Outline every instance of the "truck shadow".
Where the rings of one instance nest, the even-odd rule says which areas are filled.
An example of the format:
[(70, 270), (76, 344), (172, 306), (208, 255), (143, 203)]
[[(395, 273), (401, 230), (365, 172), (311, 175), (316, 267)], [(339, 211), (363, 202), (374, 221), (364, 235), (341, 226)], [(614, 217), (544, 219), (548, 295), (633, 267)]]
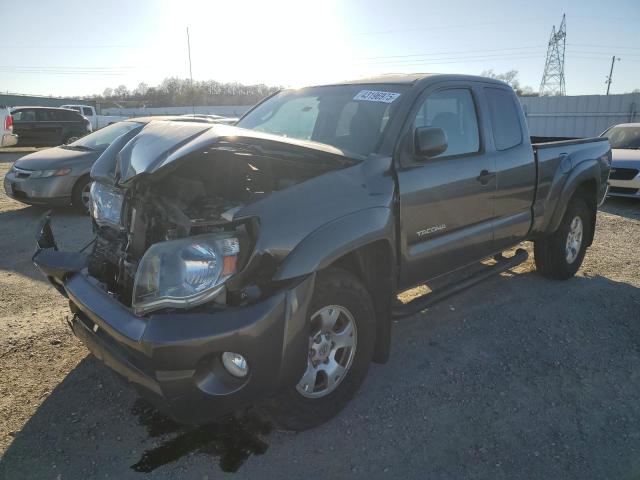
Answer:
[[(30, 472), (37, 472), (54, 463), (62, 473), (63, 478), (78, 478), (79, 472), (87, 472), (94, 468), (97, 476), (103, 471), (92, 455), (75, 456), (73, 452), (99, 450), (118, 457), (117, 471), (145, 473), (193, 454), (204, 454), (217, 459), (220, 470), (234, 473), (252, 455), (262, 455), (269, 449), (264, 437), (272, 431), (272, 425), (256, 413), (251, 411), (202, 426), (189, 426), (179, 425), (159, 412), (135, 393), (125, 382), (90, 354), (80, 362), (50, 394), (20, 432), (13, 432), (14, 440), (0, 463), (0, 478), (30, 478)], [(31, 465), (29, 472), (23, 469), (26, 458)], [(143, 451), (139, 450), (142, 443), (148, 447)], [(43, 449), (43, 443), (49, 446)]]
[[(496, 451), (509, 448), (507, 442), (526, 443), (520, 432), (567, 428), (571, 431), (577, 423), (600, 425), (600, 403), (585, 403), (578, 412), (572, 402), (580, 401), (581, 394), (606, 402), (612, 391), (599, 384), (603, 381), (623, 380), (625, 369), (619, 369), (620, 358), (602, 362), (602, 350), (597, 356), (589, 349), (603, 338), (615, 337), (617, 350), (605, 352), (611, 356), (640, 351), (640, 288), (600, 276), (578, 277), (564, 283), (549, 281), (531, 272), (499, 276), (394, 326), (391, 361), (386, 365), (374, 368), (357, 397), (330, 429), (319, 428), (304, 435), (279, 439), (279, 450), (312, 448), (319, 443), (342, 445), (345, 433), (334, 427), (344, 420), (355, 428), (387, 429), (388, 418), (371, 415), (371, 405), (384, 412), (395, 412), (401, 397), (405, 413), (394, 417), (398, 431), (388, 432), (391, 438), (404, 439), (401, 429), (417, 437), (413, 440), (428, 447), (430, 458), (449, 458), (448, 445), (457, 445), (455, 461), (463, 462), (488, 435), (497, 440)], [(179, 468), (168, 473), (189, 478), (213, 473), (210, 462), (205, 467), (197, 454), (213, 455), (222, 471), (236, 471), (252, 455), (261, 455), (269, 449), (264, 437), (272, 431), (269, 424), (253, 413), (200, 427), (180, 427), (140, 400), (93, 356), (83, 359), (50, 394), (13, 440), (0, 463), (0, 478), (37, 478), (37, 472), (57, 472), (64, 478), (135, 477), (134, 472), (150, 472), (159, 467)], [(597, 437), (584, 439), (570, 448), (596, 450), (617, 459), (616, 447), (599, 446)], [(511, 416), (505, 405), (518, 404), (521, 411), (545, 411), (545, 425), (536, 424), (536, 417)], [(579, 305), (595, 297), (602, 310), (585, 315)], [(504, 408), (505, 423), (498, 425), (485, 405)], [(511, 386), (496, 388), (495, 383), (501, 384), (506, 363), (509, 367)], [(557, 406), (551, 411), (544, 410), (543, 398), (551, 398)], [(629, 389), (639, 387), (640, 378), (627, 380)], [(559, 351), (567, 365), (558, 366), (555, 361)], [(640, 420), (640, 409), (624, 414)], [(581, 381), (574, 380), (573, 368), (580, 368)], [(569, 402), (567, 389), (575, 384), (576, 391)], [(513, 343), (527, 345), (516, 351), (506, 346)], [(429, 421), (429, 429), (422, 431), (416, 425)], [(452, 383), (452, 374), (467, 380)], [(605, 376), (599, 376), (602, 368), (611, 369)], [(274, 461), (282, 461), (283, 455), (274, 455)], [(459, 328), (464, 318), (469, 328)], [(473, 430), (466, 421), (474, 417)], [(181, 459), (180, 467), (169, 467)], [(533, 388), (533, 394), (521, 394)], [(504, 430), (506, 424), (515, 430)]]

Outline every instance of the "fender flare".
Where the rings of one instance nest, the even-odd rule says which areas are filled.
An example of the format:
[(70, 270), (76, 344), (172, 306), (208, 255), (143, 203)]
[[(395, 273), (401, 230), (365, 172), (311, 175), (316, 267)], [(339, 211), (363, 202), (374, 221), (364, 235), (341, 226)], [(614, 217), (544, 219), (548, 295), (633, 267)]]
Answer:
[(278, 281), (290, 279), (307, 275), (325, 268), (344, 255), (363, 246), (379, 240), (387, 240), (393, 247), (395, 235), (395, 228), (393, 212), (388, 207), (375, 207), (354, 212), (327, 223), (315, 230), (302, 240), (287, 256), (272, 279)]
[[(274, 280), (284, 280), (312, 274), (327, 267), (343, 256), (360, 248), (381, 240), (388, 242), (393, 253), (395, 244), (395, 222), (392, 210), (386, 207), (376, 207), (354, 212), (323, 225), (304, 238), (287, 256), (274, 276)], [(370, 291), (376, 312), (376, 340), (373, 360), (378, 363), (385, 363), (390, 356), (391, 327), (390, 302), (393, 292), (388, 296), (375, 294)], [(395, 270), (395, 255), (391, 254), (389, 267), (393, 278)], [(387, 278), (391, 285), (396, 285), (392, 278)]]
[(549, 233), (555, 232), (559, 227), (563, 217), (567, 209), (569, 202), (582, 182), (593, 180), (596, 182), (596, 195), (600, 188), (600, 169), (597, 160), (589, 160), (580, 163), (573, 168), (566, 180), (559, 196), (558, 202), (555, 208), (545, 231)]

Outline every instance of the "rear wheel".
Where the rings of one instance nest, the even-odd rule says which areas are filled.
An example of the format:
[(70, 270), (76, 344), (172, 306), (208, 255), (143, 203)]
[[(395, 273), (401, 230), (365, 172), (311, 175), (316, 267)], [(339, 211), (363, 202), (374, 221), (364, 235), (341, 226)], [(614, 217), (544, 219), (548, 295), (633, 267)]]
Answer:
[(73, 189), (72, 196), (72, 204), (74, 208), (83, 213), (88, 214), (89, 210), (90, 189), (91, 183), (90, 177), (87, 175), (80, 178), (76, 183)]
[(582, 264), (587, 246), (586, 238), (593, 228), (591, 212), (585, 201), (580, 198), (573, 198), (569, 204), (558, 229), (552, 234), (534, 242), (534, 252), (536, 268), (542, 275), (551, 278), (564, 280), (574, 276)]
[(319, 274), (309, 312), (309, 345), (306, 368), (297, 385), (288, 388), (277, 397), (271, 407), (272, 416), (280, 426), (293, 430), (300, 431), (315, 427), (329, 420), (341, 411), (355, 394), (365, 377), (373, 355), (375, 336), (375, 316), (370, 295), (358, 279), (349, 272), (339, 269), (331, 268)]

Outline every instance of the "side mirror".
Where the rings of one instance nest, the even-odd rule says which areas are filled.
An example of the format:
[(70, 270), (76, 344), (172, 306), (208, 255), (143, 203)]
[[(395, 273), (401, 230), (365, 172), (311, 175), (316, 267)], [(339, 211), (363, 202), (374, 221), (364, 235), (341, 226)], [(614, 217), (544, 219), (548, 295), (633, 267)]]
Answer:
[(446, 135), (443, 129), (436, 127), (416, 127), (414, 136), (415, 146), (415, 151), (417, 155), (423, 156), (428, 158), (436, 156), (446, 151), (448, 145)]

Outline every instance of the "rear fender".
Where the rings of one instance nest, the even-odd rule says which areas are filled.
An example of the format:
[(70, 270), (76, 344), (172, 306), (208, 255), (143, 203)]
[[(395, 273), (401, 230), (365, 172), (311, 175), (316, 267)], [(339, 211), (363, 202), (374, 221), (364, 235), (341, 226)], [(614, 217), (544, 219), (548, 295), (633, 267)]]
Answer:
[(596, 181), (596, 189), (595, 196), (600, 190), (600, 167), (597, 160), (588, 160), (577, 165), (569, 174), (559, 195), (556, 206), (545, 229), (545, 233), (551, 233), (556, 231), (559, 227), (571, 199), (581, 184), (590, 181)]

